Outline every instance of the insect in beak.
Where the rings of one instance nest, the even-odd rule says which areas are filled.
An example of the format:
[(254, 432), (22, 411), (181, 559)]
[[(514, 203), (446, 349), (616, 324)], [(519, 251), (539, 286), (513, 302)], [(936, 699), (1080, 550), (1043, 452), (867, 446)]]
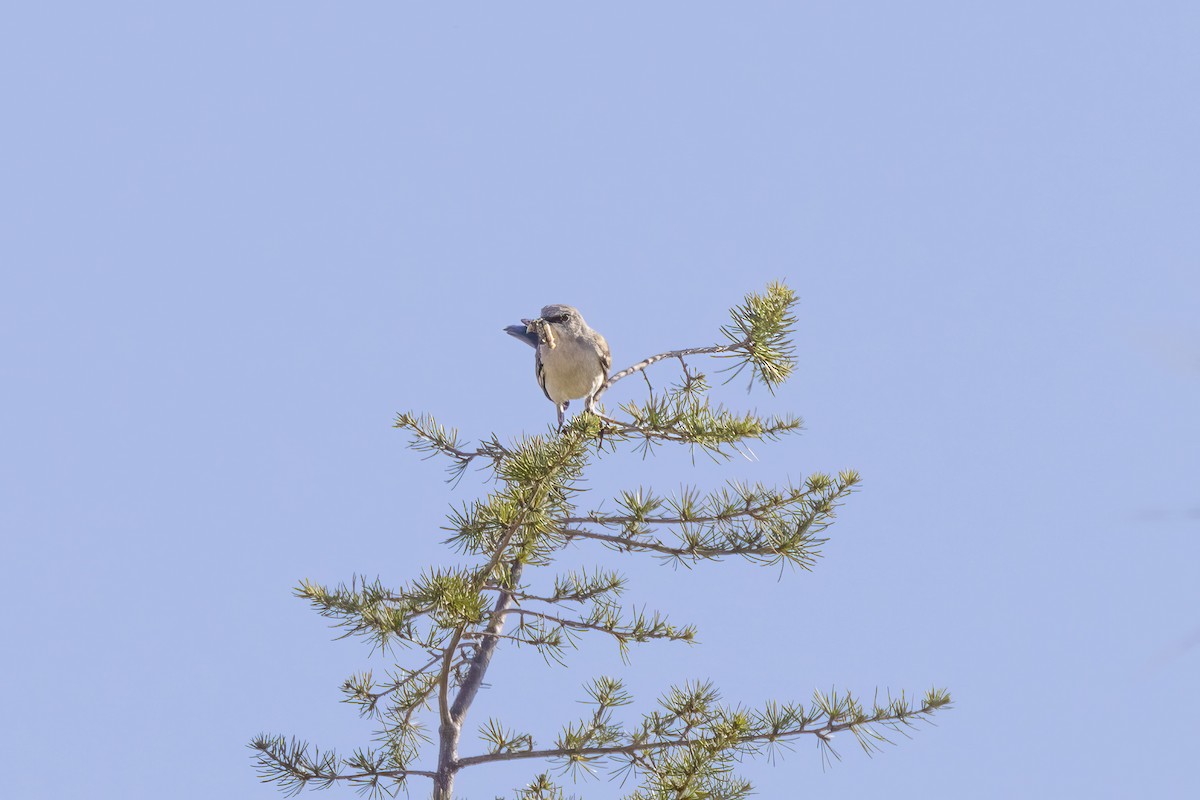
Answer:
[(546, 345), (551, 350), (555, 348), (557, 343), (552, 329), (549, 323), (543, 318), (531, 320), (521, 319), (526, 325), (526, 329), (528, 333), (536, 333), (540, 341)]

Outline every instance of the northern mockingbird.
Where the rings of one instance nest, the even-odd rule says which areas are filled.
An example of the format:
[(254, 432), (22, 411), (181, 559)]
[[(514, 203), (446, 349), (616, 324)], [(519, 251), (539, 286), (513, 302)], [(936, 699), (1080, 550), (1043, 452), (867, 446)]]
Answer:
[(554, 304), (543, 307), (539, 319), (521, 319), (522, 325), (510, 325), (503, 330), (535, 348), (535, 370), (538, 383), (549, 400), (556, 405), (560, 429), (564, 421), (564, 414), (572, 399), (586, 398), (586, 409), (594, 413), (596, 393), (606, 381), (611, 364), (610, 350), (604, 337), (589, 327), (577, 309), (569, 305)]

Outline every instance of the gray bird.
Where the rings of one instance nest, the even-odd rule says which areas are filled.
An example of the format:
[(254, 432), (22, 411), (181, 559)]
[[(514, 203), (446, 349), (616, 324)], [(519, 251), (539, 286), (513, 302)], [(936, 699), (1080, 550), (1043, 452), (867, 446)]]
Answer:
[(522, 319), (522, 324), (507, 326), (504, 331), (535, 348), (535, 371), (539, 385), (549, 400), (556, 405), (560, 429), (564, 421), (564, 414), (572, 399), (586, 398), (586, 410), (595, 412), (595, 395), (606, 381), (611, 364), (610, 350), (604, 337), (589, 327), (577, 309), (569, 305), (553, 304), (542, 308), (540, 317), (534, 320)]

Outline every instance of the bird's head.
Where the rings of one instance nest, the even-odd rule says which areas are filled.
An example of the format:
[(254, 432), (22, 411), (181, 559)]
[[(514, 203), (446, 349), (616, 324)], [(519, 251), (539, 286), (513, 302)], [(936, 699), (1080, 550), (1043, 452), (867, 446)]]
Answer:
[[(561, 304), (553, 304), (542, 307), (540, 320), (553, 326), (564, 328), (568, 330), (577, 331), (586, 326), (581, 314), (575, 307)], [(537, 321), (524, 321), (527, 325)]]
[(542, 307), (541, 316), (535, 319), (521, 319), (521, 325), (510, 325), (504, 329), (508, 334), (523, 341), (536, 348), (541, 343), (553, 350), (556, 345), (556, 335), (569, 334), (579, 335), (587, 332), (587, 326), (578, 310), (571, 306), (560, 304), (553, 304)]

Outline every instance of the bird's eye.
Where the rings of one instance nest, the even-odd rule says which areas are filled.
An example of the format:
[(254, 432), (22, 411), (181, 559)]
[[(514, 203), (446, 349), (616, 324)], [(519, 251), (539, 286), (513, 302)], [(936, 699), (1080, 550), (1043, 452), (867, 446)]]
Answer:
[(560, 324), (564, 322), (568, 319), (568, 315), (564, 314), (545, 318), (545, 321), (554, 324)]

